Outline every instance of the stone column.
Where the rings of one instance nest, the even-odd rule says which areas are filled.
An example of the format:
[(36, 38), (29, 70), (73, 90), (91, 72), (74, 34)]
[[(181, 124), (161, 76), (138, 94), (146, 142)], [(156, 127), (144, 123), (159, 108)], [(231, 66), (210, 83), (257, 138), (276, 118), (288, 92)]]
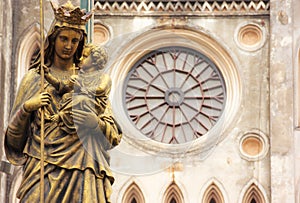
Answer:
[(4, 129), (6, 128), (9, 115), (10, 104), (11, 100), (11, 72), (12, 62), (11, 64), (12, 56), (12, 1), (8, 0), (0, 1), (0, 9), (2, 18), (0, 18), (0, 64), (1, 69), (0, 78), (1, 83), (0, 94), (0, 105), (1, 103), (0, 112), (0, 141), (1, 139), (0, 148), (0, 189), (0, 202), (8, 202), (8, 194), (9, 189), (7, 187), (8, 179), (8, 175), (11, 171), (11, 168), (5, 156), (3, 143), (4, 139)]
[(294, 31), (293, 38), (294, 36), (293, 45), (293, 49), (294, 53), (293, 60), (295, 72), (295, 105), (295, 113), (297, 121), (294, 123), (296, 123), (295, 134), (294, 132), (295, 138), (294, 146), (295, 154), (295, 169), (294, 167), (295, 173), (295, 197), (296, 203), (300, 203), (300, 11), (300, 1), (294, 0), (293, 5), (293, 33)]
[(293, 134), (294, 126), (294, 82), (293, 51), (292, 46), (293, 40), (292, 9), (293, 5), (297, 0), (270, 0), (271, 9), (270, 10), (270, 117), (271, 169), (271, 203), (278, 203), (287, 202), (291, 203), (295, 202), (294, 171), (294, 138)]

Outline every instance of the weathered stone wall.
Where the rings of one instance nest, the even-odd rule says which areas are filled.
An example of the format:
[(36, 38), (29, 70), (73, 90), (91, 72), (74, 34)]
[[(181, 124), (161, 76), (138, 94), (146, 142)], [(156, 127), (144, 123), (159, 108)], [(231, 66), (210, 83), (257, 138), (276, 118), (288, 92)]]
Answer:
[(294, 93), (294, 97), (297, 99), (294, 101), (295, 107), (294, 106), (295, 111), (294, 114), (297, 119), (295, 123), (296, 126), (294, 136), (294, 142), (292, 147), (294, 151), (295, 155), (294, 177), (295, 189), (295, 202), (300, 202), (300, 147), (300, 130), (299, 132), (300, 119), (299, 114), (300, 116), (300, 85), (299, 81), (300, 77), (300, 29), (300, 23), (298, 19), (300, 19), (300, 2), (296, 1), (298, 2), (293, 2), (292, 11), (293, 9), (293, 14), (291, 20), (291, 22), (293, 26), (293, 56), (294, 78), (294, 82), (295, 80), (294, 86), (295, 90)]
[(294, 66), (293, 57), (295, 57), (293, 49), (293, 41), (294, 39), (293, 34), (294, 30), (293, 19), (297, 22), (296, 18), (293, 17), (293, 6), (297, 7), (298, 1), (290, 1), (292, 0), (281, 1), (271, 0), (271, 10), (270, 20), (271, 25), (270, 30), (270, 111), (271, 161), (271, 189), (272, 193), (271, 202), (295, 202), (295, 187), (294, 183), (295, 179), (295, 167), (294, 147), (295, 109), (296, 105), (295, 95), (298, 81), (295, 81), (295, 72), (298, 68)]
[[(0, 24), (0, 88), (0, 105), (1, 103), (0, 112), (0, 134), (1, 132), (0, 139), (0, 153), (1, 161), (7, 161), (4, 152), (3, 143), (4, 139), (3, 132), (7, 122), (9, 112), (7, 107), (10, 106), (10, 101), (9, 97), (11, 84), (10, 81), (11, 76), (10, 71), (11, 64), (12, 46), (12, 26), (11, 28), (12, 20), (12, 5), (11, 1), (4, 0), (0, 4), (0, 11), (1, 15)], [(0, 202), (6, 202), (9, 189), (7, 186), (7, 179), (8, 175), (1, 170), (0, 171)]]
[[(250, 183), (258, 181), (264, 192), (266, 199), (270, 199), (270, 162), (269, 153), (264, 157), (255, 161), (245, 159), (241, 156), (240, 147), (241, 138), (248, 133), (263, 133), (269, 140), (269, 40), (269, 21), (268, 17), (258, 16), (260, 17), (233, 17), (229, 18), (193, 17), (167, 19), (162, 23), (166, 25), (170, 24), (185, 25), (188, 29), (203, 30), (218, 43), (225, 48), (235, 63), (240, 80), (242, 98), (232, 123), (224, 123), (224, 140), (218, 143), (206, 154), (182, 154), (179, 158), (161, 157), (159, 149), (156, 155), (149, 155), (146, 150), (139, 146), (133, 146), (125, 141), (112, 152), (112, 167), (116, 174), (116, 182), (114, 186), (113, 202), (120, 203), (125, 192), (130, 183), (134, 182), (138, 184), (149, 202), (162, 202), (164, 192), (172, 181), (172, 174), (168, 168), (175, 162), (181, 166), (175, 173), (175, 181), (182, 191), (186, 203), (191, 203), (200, 201), (207, 186), (213, 182), (221, 183), (222, 188), (226, 202), (239, 202), (243, 192)], [(120, 58), (120, 53), (131, 43), (141, 43), (134, 40), (153, 28), (161, 26), (161, 18), (136, 17), (119, 19), (119, 17), (98, 17), (100, 22), (111, 29), (111, 39), (107, 45), (109, 52), (111, 67), (116, 68), (112, 65)], [(239, 46), (236, 31), (245, 24), (256, 23), (266, 31), (262, 40), (266, 39), (262, 46), (256, 50), (244, 50)], [(112, 102), (114, 107), (114, 92), (122, 91), (122, 84), (116, 84), (112, 93)], [(268, 151), (270, 145), (266, 145)]]

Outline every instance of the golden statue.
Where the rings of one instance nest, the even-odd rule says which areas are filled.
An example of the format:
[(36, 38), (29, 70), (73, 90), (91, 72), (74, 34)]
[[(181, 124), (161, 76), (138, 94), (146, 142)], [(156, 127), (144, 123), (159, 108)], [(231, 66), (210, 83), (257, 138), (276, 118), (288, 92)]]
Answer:
[(39, 54), (35, 61), (29, 68), (21, 83), (11, 112), (11, 116), (5, 136), (5, 150), (8, 160), (14, 165), (23, 165), (24, 174), (17, 196), (21, 202), (40, 202), (40, 190), (41, 152), (40, 148), (41, 124), (41, 113), (44, 115), (44, 191), (45, 202), (94, 202), (103, 203), (110, 202), (111, 189), (114, 179), (109, 164), (108, 150), (119, 144), (122, 136), (121, 130), (111, 114), (108, 98), (111, 86), (111, 81), (108, 75), (101, 72), (107, 60), (107, 53), (100, 47), (85, 45), (86, 36), (85, 25), (92, 15), (84, 11), (69, 2), (60, 7), (52, 3), (55, 19), (46, 38), (44, 51), (45, 75), (44, 92), (40, 92), (41, 78), (41, 54)]

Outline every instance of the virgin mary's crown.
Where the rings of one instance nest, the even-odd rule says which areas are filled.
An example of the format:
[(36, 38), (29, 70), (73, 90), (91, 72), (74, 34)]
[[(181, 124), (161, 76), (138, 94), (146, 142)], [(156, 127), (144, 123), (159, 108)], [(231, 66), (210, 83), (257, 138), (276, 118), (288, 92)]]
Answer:
[(74, 5), (69, 1), (63, 5), (59, 7), (57, 4), (51, 1), (50, 1), (53, 11), (54, 11), (55, 19), (60, 22), (63, 23), (71, 24), (76, 25), (85, 25), (92, 16), (94, 14), (91, 12), (86, 12), (86, 10), (85, 9), (81, 9), (78, 7), (74, 7)]

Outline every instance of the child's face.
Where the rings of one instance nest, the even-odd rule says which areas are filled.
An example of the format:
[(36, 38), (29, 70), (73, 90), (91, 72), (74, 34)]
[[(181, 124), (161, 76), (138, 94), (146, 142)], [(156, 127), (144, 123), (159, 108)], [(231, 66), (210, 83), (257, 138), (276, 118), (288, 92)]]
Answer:
[(87, 70), (91, 68), (92, 66), (93, 68), (93, 61), (92, 57), (90, 53), (91, 50), (89, 49), (84, 49), (83, 52), (82, 56), (81, 65), (83, 70)]

